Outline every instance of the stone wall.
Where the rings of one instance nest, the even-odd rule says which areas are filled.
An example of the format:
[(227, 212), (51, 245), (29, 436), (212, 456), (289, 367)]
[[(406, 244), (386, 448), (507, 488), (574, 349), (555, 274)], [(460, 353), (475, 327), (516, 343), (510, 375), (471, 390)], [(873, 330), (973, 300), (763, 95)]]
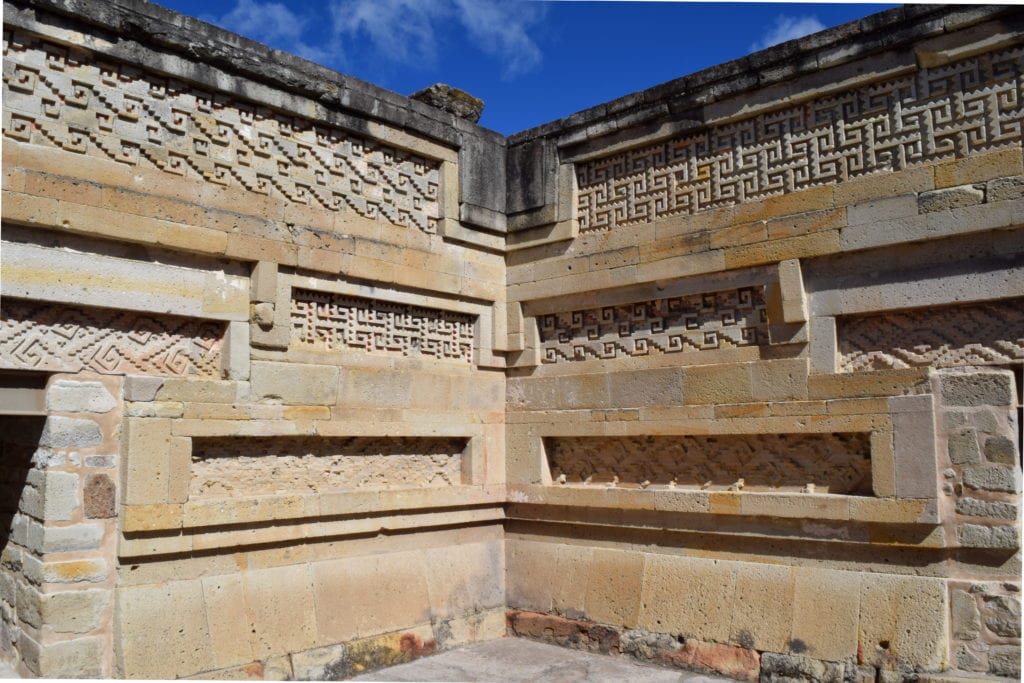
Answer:
[(1019, 677), (1021, 363), (1024, 359), (1024, 179), (1019, 93), (1024, 66), (1024, 15), (1013, 8), (901, 7), (611, 102), (507, 139), (419, 101), (402, 97), (138, 0), (117, 0), (84, 10), (72, 0), (12, 0), (5, 4), (0, 369), (47, 384), (44, 415), (3, 418), (5, 547), (0, 564), (0, 653), (26, 676), (337, 678), (505, 633), (740, 678), (883, 681), (955, 671)]

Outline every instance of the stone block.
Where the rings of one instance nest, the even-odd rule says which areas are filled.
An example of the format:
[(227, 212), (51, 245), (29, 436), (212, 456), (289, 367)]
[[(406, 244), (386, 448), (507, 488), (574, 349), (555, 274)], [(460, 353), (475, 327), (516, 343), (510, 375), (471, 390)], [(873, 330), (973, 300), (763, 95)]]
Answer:
[(683, 369), (683, 402), (688, 405), (714, 403), (748, 403), (754, 401), (753, 384), (749, 364), (731, 364), (687, 367)]
[(749, 649), (714, 643), (707, 643), (689, 638), (683, 645), (674, 652), (662, 654), (660, 658), (663, 662), (688, 669), (723, 675), (733, 680), (748, 681), (758, 681), (760, 670), (760, 658), (757, 652)]
[(61, 584), (85, 582), (97, 583), (105, 581), (108, 575), (108, 565), (104, 559), (85, 559), (77, 560), (41, 562), (37, 560), (30, 562), (26, 561), (26, 577), (37, 584), (48, 583), (56, 583)]
[(455, 548), (446, 547), (423, 550), (426, 580), (432, 619), (455, 617), (505, 606), (505, 559), (502, 544), (495, 542), (462, 545)]
[(1019, 530), (1013, 526), (988, 526), (973, 524), (962, 524), (957, 526), (957, 535), (959, 544), (963, 547), (982, 548), (1016, 549), (1021, 547)]
[(114, 409), (117, 404), (116, 400), (107, 390), (101, 382), (95, 381), (85, 381), (57, 380), (48, 387), (46, 394), (47, 410), (51, 412), (70, 412), (106, 413)]
[(792, 570), (789, 566), (755, 563), (735, 563), (735, 591), (728, 601), (731, 613), (730, 642), (746, 648), (761, 651), (782, 652), (788, 648), (792, 618), (794, 580)]
[(102, 473), (90, 474), (86, 476), (83, 492), (84, 508), (84, 517), (98, 519), (111, 518), (116, 516), (116, 485), (109, 475)]
[(948, 437), (948, 454), (951, 462), (956, 465), (977, 464), (981, 462), (981, 452), (978, 445), (977, 434), (973, 428), (964, 428), (952, 433)]
[(957, 514), (968, 516), (984, 517), (1007, 520), (1016, 520), (1019, 513), (1019, 508), (1017, 504), (995, 501), (987, 501), (969, 497), (962, 497), (957, 500), (956, 507)]
[(993, 645), (988, 653), (989, 673), (996, 675), (1018, 679), (1021, 677), (1021, 645)]
[(554, 610), (561, 614), (575, 618), (586, 614), (586, 601), (589, 593), (590, 579), (594, 549), (579, 545), (558, 545), (556, 549), (555, 580), (552, 585), (552, 605)]
[(253, 361), (251, 372), (251, 387), (253, 400), (279, 402), (290, 405), (333, 405), (338, 399), (339, 368), (335, 366), (312, 365), (263, 361)]
[(26, 514), (45, 521), (66, 521), (71, 519), (80, 504), (79, 478), (77, 474), (66, 472), (31, 470), (26, 480), (27, 485), (23, 492), (19, 509)]
[(862, 577), (860, 573), (800, 567), (793, 570), (795, 575), (792, 628), (788, 651), (827, 661), (842, 661), (856, 656), (859, 639), (860, 589)]
[(203, 577), (202, 582), (203, 602), (210, 635), (210, 648), (212, 652), (211, 668), (222, 668), (249, 663), (255, 659), (250, 641), (252, 628), (250, 615), (247, 606), (242, 577), (238, 574), (222, 574), (215, 576)]
[(899, 668), (921, 667), (927, 670), (938, 670), (944, 665), (948, 638), (946, 618), (948, 612), (945, 580), (880, 574), (866, 575), (861, 578), (859, 630), (862, 661), (880, 667), (896, 662)]
[(244, 381), (250, 379), (250, 347), (249, 322), (231, 321), (227, 326), (222, 351), (223, 375), (226, 379)]
[(975, 640), (981, 633), (981, 620), (975, 597), (964, 590), (957, 589), (952, 591), (951, 602), (952, 635), (956, 640)]
[(964, 185), (955, 187), (945, 188), (918, 194), (918, 208), (921, 213), (927, 213), (980, 204), (985, 201), (985, 193), (984, 186)]
[(167, 419), (139, 418), (128, 418), (125, 422), (125, 435), (123, 441), (123, 475), (124, 489), (122, 493), (123, 503), (127, 505), (166, 503), (168, 495), (169, 467), (169, 459), (171, 435), (171, 421)]
[(248, 607), (251, 631), (250, 640), (254, 656), (258, 659), (309, 649), (320, 644), (317, 631), (317, 612), (310, 569), (308, 565), (301, 564), (247, 571), (243, 576), (246, 603)]
[(736, 573), (734, 564), (672, 555), (648, 554), (646, 558), (639, 626), (649, 631), (673, 633), (699, 639), (728, 642), (732, 629), (732, 609), (735, 602), (735, 589)]
[(944, 374), (941, 379), (941, 393), (944, 404), (950, 406), (1009, 406), (1014, 404), (1014, 381), (1012, 373), (1008, 371), (990, 371), (967, 374)]
[(935, 425), (931, 395), (917, 396), (899, 396), (890, 398), (889, 402), (892, 419), (896, 496), (909, 498), (935, 498), (937, 494), (937, 482), (938, 470), (936, 453)]
[(1005, 436), (999, 435), (985, 438), (984, 449), (985, 458), (988, 462), (1009, 465), (1016, 465), (1019, 457), (1018, 449), (1013, 440)]
[(212, 656), (210, 635), (205, 611), (201, 581), (193, 579), (167, 582), (157, 585), (117, 588), (117, 609), (115, 613), (115, 632), (120, 634), (119, 669), (124, 676), (130, 678), (181, 678), (211, 668)]
[[(796, 654), (788, 654), (773, 652), (765, 652), (761, 655), (760, 664), (760, 683), (785, 683), (803, 681), (838, 683), (844, 680), (842, 664), (826, 662)], [(872, 668), (871, 682), (874, 683), (874, 669)]]
[(636, 626), (640, 607), (644, 570), (644, 557), (641, 553), (599, 548), (594, 550), (587, 579), (586, 612), (588, 618), (608, 625), (632, 627)]
[(146, 402), (155, 400), (160, 389), (164, 383), (164, 378), (141, 375), (129, 375), (124, 378), (123, 389), (124, 399), (127, 401)]
[(963, 479), (964, 485), (972, 489), (1013, 493), (1020, 493), (1020, 478), (1018, 472), (1013, 468), (1000, 465), (991, 465), (989, 466), (980, 466), (964, 467), (963, 472)]
[(103, 525), (96, 523), (75, 524), (68, 526), (42, 525), (37, 523), (31, 523), (28, 528), (28, 543), (29, 547), (42, 553), (56, 553), (98, 549), (105, 533)]
[(103, 435), (99, 425), (92, 420), (51, 415), (46, 420), (44, 427), (39, 439), (39, 445), (51, 448), (90, 448), (100, 445), (103, 440)]
[(1021, 604), (1019, 598), (1007, 595), (990, 595), (983, 598), (985, 614), (984, 618), (985, 624), (991, 632), (1004, 638), (1021, 638)]
[(1016, 200), (1024, 197), (1024, 177), (1020, 176), (1013, 176), (989, 180), (986, 184), (986, 199), (990, 202)]
[(41, 677), (58, 679), (63, 678), (78, 678), (97, 679), (104, 678), (106, 673), (103, 664), (106, 649), (104, 637), (86, 637), (43, 644), (39, 651), (39, 673)]
[(631, 408), (635, 407), (681, 405), (682, 371), (677, 368), (617, 372), (608, 376), (609, 408)]
[(43, 623), (55, 632), (83, 634), (94, 630), (99, 626), (111, 601), (111, 592), (107, 590), (83, 590), (79, 589), (41, 595), (41, 615)]

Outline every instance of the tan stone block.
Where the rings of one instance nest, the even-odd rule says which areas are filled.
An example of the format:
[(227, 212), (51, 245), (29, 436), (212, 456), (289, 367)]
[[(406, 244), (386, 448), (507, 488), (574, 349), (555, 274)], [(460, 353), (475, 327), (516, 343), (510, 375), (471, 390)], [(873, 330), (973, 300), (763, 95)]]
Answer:
[(834, 206), (834, 186), (826, 185), (799, 191), (786, 193), (766, 198), (764, 202), (765, 217), (780, 216), (819, 210), (828, 209)]
[(115, 628), (120, 644), (117, 650), (120, 672), (128, 678), (156, 678), (165, 679), (185, 677), (210, 668), (212, 652), (201, 583), (197, 580), (171, 582), (154, 586), (141, 586), (117, 589)]
[(590, 589), (590, 578), (594, 548), (577, 545), (558, 545), (556, 548), (555, 579), (552, 585), (552, 607), (558, 613), (571, 618), (578, 618), (586, 615), (587, 601)]
[(552, 612), (553, 607), (553, 588), (558, 580), (557, 567), (557, 544), (509, 538), (506, 542), (507, 592), (507, 601), (510, 608), (546, 613)]
[(705, 231), (684, 234), (665, 240), (652, 241), (640, 244), (638, 253), (623, 249), (615, 253), (626, 253), (633, 259), (622, 258), (617, 260), (601, 255), (590, 256), (590, 269), (621, 267), (641, 262), (646, 263), (707, 251), (709, 247), (709, 233)]
[(749, 363), (724, 365), (694, 366), (683, 368), (683, 403), (688, 404), (750, 403), (755, 401)]
[(703, 513), (710, 512), (710, 501), (708, 493), (699, 491), (681, 490), (654, 490), (655, 509), (661, 511), (695, 513)]
[(121, 508), (121, 529), (127, 533), (145, 531), (176, 529), (182, 527), (183, 510), (181, 504), (153, 504), (149, 505), (126, 505)]
[(0, 203), (0, 215), (6, 221), (25, 225), (50, 227), (58, 225), (59, 208), (57, 200), (16, 192), (4, 189)]
[(808, 363), (806, 358), (799, 359), (758, 362), (750, 364), (752, 387), (755, 400), (766, 401), (799, 400), (807, 399)]
[(928, 379), (928, 368), (909, 368), (903, 369), (841, 374), (813, 374), (808, 377), (808, 399), (826, 399), (864, 397), (898, 396), (903, 395), (916, 388), (926, 386)]
[(935, 188), (943, 188), (974, 183), (1001, 177), (1020, 175), (1024, 172), (1024, 165), (1022, 165), (1022, 153), (1019, 146), (1011, 146), (1002, 150), (981, 154), (973, 154), (963, 158), (937, 165), (934, 169)]
[(760, 220), (754, 222), (728, 226), (714, 230), (709, 237), (709, 247), (714, 250), (766, 241), (769, 237), (766, 221)]
[(126, 505), (145, 504), (158, 504), (167, 502), (170, 461), (171, 421), (166, 419), (138, 418), (128, 418), (125, 423), (125, 434), (123, 450), (124, 464), (123, 501)]
[(243, 578), (246, 604), (249, 610), (250, 642), (254, 656), (259, 659), (309, 649), (330, 641), (318, 639), (317, 614), (310, 566), (304, 564), (245, 571)]
[(793, 617), (793, 594), (794, 588), (793, 571), (791, 567), (769, 564), (735, 563), (735, 592), (730, 598), (731, 619), (730, 642), (759, 651), (786, 652), (789, 647), (790, 629)]
[(500, 542), (489, 542), (423, 550), (427, 586), (432, 619), (447, 618), (470, 614), (481, 610), (499, 608), (505, 604), (504, 580), (506, 575), (504, 550)]
[(780, 218), (768, 220), (766, 226), (768, 233), (768, 239), (773, 240), (798, 236), (830, 229), (845, 227), (846, 223), (846, 208), (836, 208), (791, 215)]
[(714, 406), (715, 412), (715, 417), (725, 419), (743, 417), (762, 417), (772, 415), (771, 404), (764, 402), (758, 402), (756, 403), (728, 404)]
[(25, 190), (28, 194), (96, 206), (104, 205), (103, 189), (99, 185), (86, 181), (52, 174), (33, 172), (29, 171), (25, 183)]
[(315, 365), (262, 361), (253, 361), (251, 365), (251, 388), (253, 399), (259, 401), (264, 400), (279, 401), (286, 404), (299, 405), (330, 405), (336, 403), (338, 392), (339, 367), (335, 366)]
[(846, 520), (849, 515), (849, 504), (846, 496), (799, 493), (794, 494), (776, 493), (747, 493), (740, 496), (740, 512), (745, 515), (769, 517)]
[(827, 404), (825, 401), (817, 400), (815, 401), (791, 401), (775, 403), (771, 403), (771, 415), (776, 416), (795, 416), (820, 415), (827, 412)]
[(241, 576), (236, 573), (202, 578), (202, 586), (207, 623), (209, 628), (213, 667), (221, 668), (248, 663), (255, 659), (250, 642), (251, 630), (249, 623), (250, 618)]
[(317, 608), (317, 626), (323, 642), (337, 642), (405, 629), (416, 624), (427, 623), (430, 619), (430, 604), (424, 572), (423, 555), (414, 551), (410, 551), (316, 563), (312, 567)]
[(169, 503), (183, 503), (188, 499), (191, 476), (191, 466), (192, 456), (191, 439), (179, 437), (172, 437), (169, 444), (168, 465), (168, 492), (167, 499)]
[(948, 644), (947, 594), (945, 582), (940, 579), (890, 575), (866, 574), (861, 578), (860, 595), (860, 620), (859, 635), (863, 662), (875, 666), (891, 666), (894, 659), (900, 668), (920, 667), (926, 670), (940, 670), (949, 662)]
[(196, 403), (215, 403), (232, 404), (241, 399), (242, 393), (247, 386), (245, 383), (223, 380), (209, 380), (190, 378), (168, 378), (156, 393), (156, 401), (174, 401)]
[(742, 496), (740, 493), (716, 491), (708, 494), (709, 506), (709, 510), (712, 514), (741, 515), (741, 506)]
[(777, 262), (787, 259), (806, 258), (840, 252), (840, 230), (824, 230), (811, 234), (724, 249), (724, 261), (725, 269), (730, 269)]
[(279, 241), (245, 235), (231, 234), (226, 237), (226, 244), (224, 250), (225, 255), (229, 258), (252, 261), (274, 261), (282, 265), (297, 266), (297, 248), (294, 244), (290, 244)]
[(636, 626), (640, 608), (641, 590), (644, 580), (644, 555), (638, 552), (596, 548), (593, 552), (587, 579), (586, 612), (589, 619), (610, 625), (632, 627)]
[(736, 572), (734, 563), (651, 553), (645, 556), (642, 603), (638, 625), (647, 630), (664, 633), (681, 634), (685, 637), (717, 642), (728, 642), (731, 628), (732, 604), (734, 599)]
[(793, 570), (795, 577), (790, 650), (798, 645), (804, 648), (803, 653), (813, 658), (831, 661), (841, 661), (857, 656), (861, 574), (834, 570), (799, 567)]
[(835, 186), (834, 190), (836, 206), (841, 206), (863, 202), (884, 197), (923, 192), (934, 189), (934, 167), (926, 166), (898, 171), (867, 175), (847, 180)]

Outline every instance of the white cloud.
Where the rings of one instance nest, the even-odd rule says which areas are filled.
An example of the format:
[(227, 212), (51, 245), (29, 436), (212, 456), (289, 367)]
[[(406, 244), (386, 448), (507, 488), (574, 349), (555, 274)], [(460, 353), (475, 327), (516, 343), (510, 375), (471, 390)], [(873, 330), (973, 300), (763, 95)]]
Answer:
[(294, 12), (285, 5), (278, 2), (261, 2), (257, 0), (237, 0), (235, 7), (221, 17), (203, 17), (204, 19), (257, 41), (285, 50), (314, 61), (325, 61), (329, 55), (327, 50), (308, 43), (302, 38), (309, 24), (309, 19)]
[(752, 53), (784, 42), (802, 37), (825, 29), (826, 27), (814, 16), (793, 17), (780, 14), (776, 19), (774, 25), (762, 36), (761, 40), (749, 46)]
[(541, 50), (528, 33), (529, 26), (541, 18), (542, 6), (538, 3), (500, 3), (493, 0), (454, 0), (461, 13), (460, 19), (474, 42), (481, 50), (498, 58), (503, 62), (505, 78), (512, 78), (528, 71), (540, 64), (542, 57)]

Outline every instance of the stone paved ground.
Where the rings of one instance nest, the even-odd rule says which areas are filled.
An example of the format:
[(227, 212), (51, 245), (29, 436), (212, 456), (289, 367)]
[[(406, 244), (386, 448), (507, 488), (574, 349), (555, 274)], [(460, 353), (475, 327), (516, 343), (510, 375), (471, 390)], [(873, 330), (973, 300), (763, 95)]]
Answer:
[(684, 683), (720, 683), (728, 679), (641, 664), (630, 659), (583, 652), (516, 638), (508, 638), (474, 644), (408, 663), (355, 677), (354, 681), (488, 681), (506, 683), (523, 683), (535, 681), (566, 683)]

